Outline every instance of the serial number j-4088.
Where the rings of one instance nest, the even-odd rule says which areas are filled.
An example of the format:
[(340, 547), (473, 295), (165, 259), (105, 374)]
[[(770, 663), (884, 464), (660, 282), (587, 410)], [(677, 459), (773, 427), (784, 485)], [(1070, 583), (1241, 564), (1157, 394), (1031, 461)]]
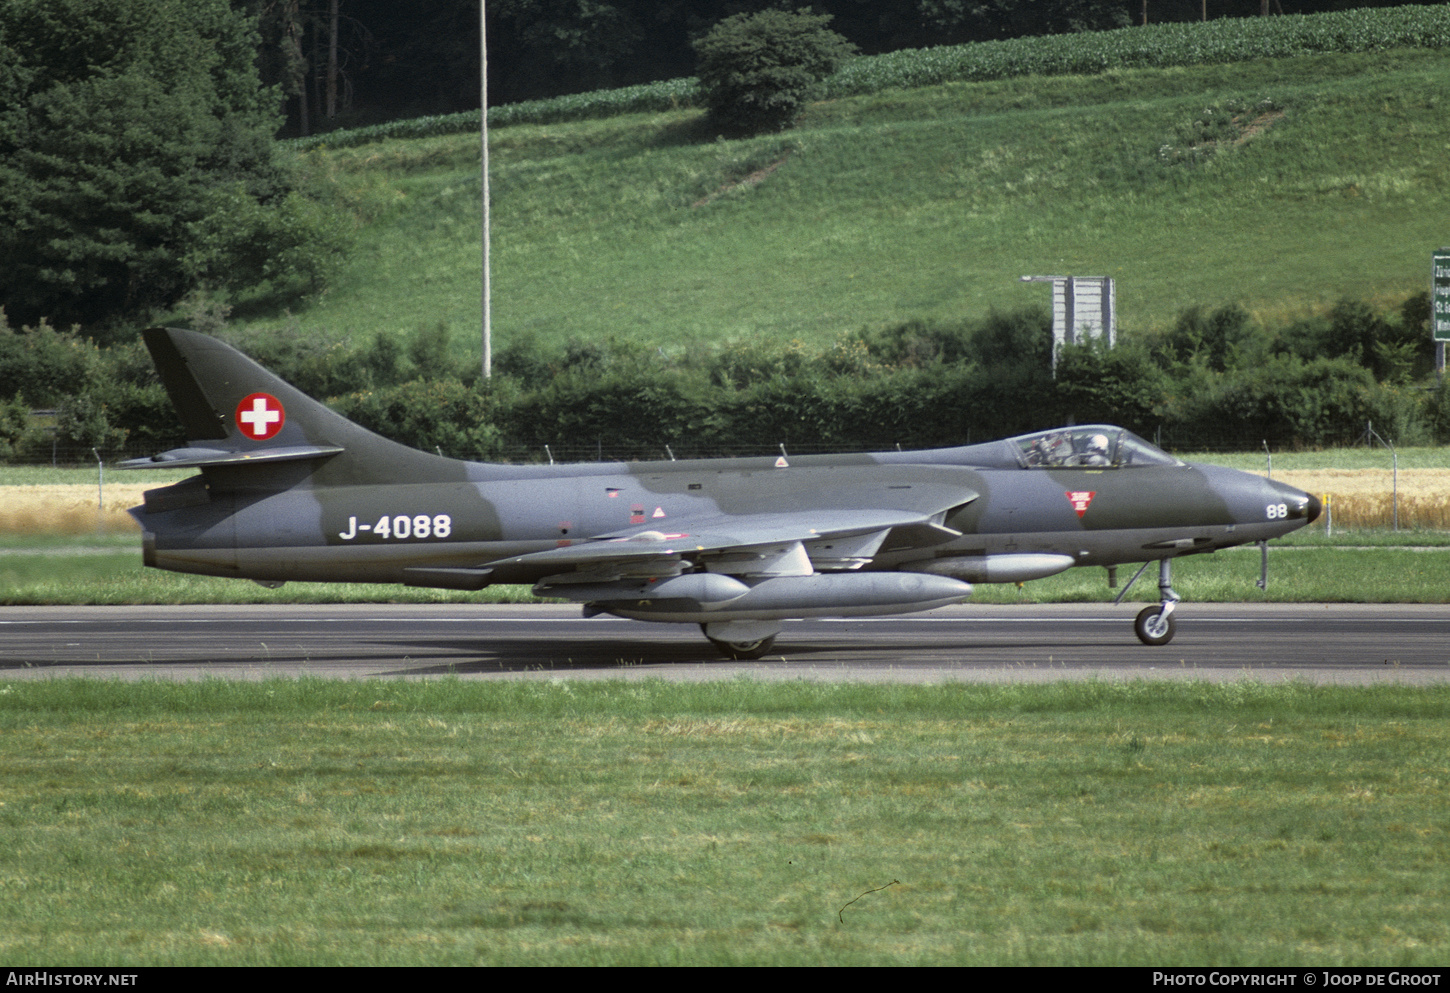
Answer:
[(389, 515), (385, 514), (374, 524), (359, 524), (356, 516), (349, 516), (349, 529), (337, 535), (344, 541), (356, 539), (362, 534), (370, 534), (374, 537), (389, 540), (447, 538), (451, 533), (451, 516), (446, 514), (431, 515)]

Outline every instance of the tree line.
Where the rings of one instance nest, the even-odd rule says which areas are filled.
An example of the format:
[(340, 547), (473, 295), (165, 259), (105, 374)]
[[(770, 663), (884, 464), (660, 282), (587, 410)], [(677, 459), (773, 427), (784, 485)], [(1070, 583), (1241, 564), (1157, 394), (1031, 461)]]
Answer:
[[(1257, 16), (1265, 12), (1264, 0), (892, 0), (601, 0), (487, 0), (490, 103), (509, 103), (690, 76), (696, 71), (693, 45), (724, 17), (770, 9), (805, 10), (832, 18), (832, 28), (864, 54), (1056, 33), (1099, 30), (1148, 23)], [(264, 80), (287, 93), (288, 136), (409, 116), (477, 109), (480, 97), (479, 0), (309, 0), (248, 0), (243, 6), (259, 21)], [(1272, 0), (1267, 9), (1275, 14), (1309, 14), (1360, 7), (1405, 5), (1403, 0)]]
[[(991, 314), (979, 320), (906, 323), (853, 333), (818, 351), (795, 342), (723, 347), (670, 355), (630, 339), (570, 342), (559, 349), (513, 341), (496, 356), (494, 378), (481, 381), (476, 364), (454, 365), (446, 327), (384, 332), (354, 345), (297, 326), (264, 332), (209, 327), (281, 376), (379, 434), (422, 449), (465, 458), (510, 461), (676, 458), (809, 452), (950, 446), (1070, 423), (1116, 422), (1174, 450), (1268, 445), (1286, 449), (1352, 444), (1370, 423), (1398, 444), (1450, 443), (1450, 388), (1416, 386), (1430, 373), (1429, 299), (1421, 292), (1387, 315), (1358, 300), (1342, 300), (1325, 314), (1266, 329), (1238, 305), (1184, 310), (1171, 329), (1107, 349), (1096, 343), (1065, 347), (1051, 371), (1051, 318), (1040, 309)], [(108, 456), (154, 454), (186, 443), (145, 351), (136, 341), (104, 347), (48, 325), (16, 330), (0, 322), (0, 459), (47, 460), (53, 448), (88, 462), (93, 448)], [(33, 406), (56, 410), (54, 426), (38, 425), (26, 415)]]

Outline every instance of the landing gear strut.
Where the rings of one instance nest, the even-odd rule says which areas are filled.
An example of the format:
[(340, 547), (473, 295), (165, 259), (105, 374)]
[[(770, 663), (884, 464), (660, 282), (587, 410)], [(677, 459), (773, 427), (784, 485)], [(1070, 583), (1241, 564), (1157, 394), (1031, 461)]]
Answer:
[(1134, 626), (1137, 637), (1146, 645), (1157, 646), (1169, 643), (1175, 635), (1174, 609), (1180, 598), (1171, 586), (1171, 559), (1165, 558), (1159, 562), (1159, 585), (1161, 601), (1159, 605), (1146, 607), (1137, 615)]
[(749, 660), (758, 659), (765, 655), (773, 645), (776, 637), (772, 636), (754, 641), (744, 642), (730, 642), (713, 638), (708, 639), (726, 658), (734, 660)]

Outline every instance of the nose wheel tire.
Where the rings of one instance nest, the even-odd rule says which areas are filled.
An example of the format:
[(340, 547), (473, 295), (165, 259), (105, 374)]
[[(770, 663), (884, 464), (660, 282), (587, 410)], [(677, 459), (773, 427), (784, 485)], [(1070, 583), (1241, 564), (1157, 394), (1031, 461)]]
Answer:
[(1137, 615), (1134, 626), (1136, 635), (1144, 644), (1152, 646), (1165, 645), (1173, 639), (1175, 632), (1175, 620), (1172, 614), (1164, 615), (1162, 604), (1146, 607)]

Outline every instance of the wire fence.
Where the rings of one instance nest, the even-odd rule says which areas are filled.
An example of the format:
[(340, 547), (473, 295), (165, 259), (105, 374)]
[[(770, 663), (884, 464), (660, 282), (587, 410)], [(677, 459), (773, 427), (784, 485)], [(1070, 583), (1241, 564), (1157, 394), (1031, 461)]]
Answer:
[[(517, 464), (660, 461), (726, 458), (743, 458), (904, 451), (917, 447), (882, 438), (828, 444), (796, 442), (788, 440), (747, 441), (731, 444), (694, 444), (687, 442), (617, 444), (601, 437), (592, 440), (566, 439), (540, 444), (502, 444), (485, 451), (452, 451), (436, 447), (431, 450), (443, 456), (471, 461)], [(129, 446), (101, 451), (89, 447), (58, 445), (17, 453), (0, 461), (0, 465), (65, 468), (94, 468), (99, 462), (108, 467), (129, 459), (149, 458), (157, 452), (151, 447)], [(1154, 434), (1146, 439), (1171, 454), (1252, 454), (1266, 457), (1305, 450), (1294, 446), (1240, 437), (1201, 435), (1171, 437)], [(961, 445), (992, 441), (995, 437), (963, 437)]]
[[(139, 500), (140, 489), (157, 485), (155, 476), (138, 476), (116, 470), (116, 461), (151, 456), (151, 451), (131, 450), (98, 453), (93, 449), (55, 445), (48, 458), (35, 456), (0, 464), (0, 481), (26, 488), (8, 496), (0, 511), (0, 532), (52, 531), (82, 533), (93, 528), (112, 530), (132, 527), (125, 508)], [(1392, 452), (1381, 449), (1386, 464), (1379, 471), (1347, 471), (1327, 465), (1290, 471), (1273, 465), (1273, 455), (1289, 451), (1233, 439), (1220, 439), (1218, 445), (1194, 438), (1195, 454), (1235, 453), (1241, 466), (1244, 454), (1262, 455), (1269, 474), (1311, 491), (1325, 502), (1325, 513), (1316, 528), (1450, 531), (1450, 470), (1432, 468), (1406, 471), (1394, 464)], [(486, 454), (439, 451), (444, 456), (517, 464), (624, 462), (725, 458), (791, 457), (821, 453), (893, 450), (895, 446), (815, 446), (762, 443), (696, 447), (672, 444), (651, 448), (610, 446), (597, 438), (592, 444), (567, 441), (536, 446), (512, 446)], [(21, 468), (7, 475), (4, 466)], [(156, 470), (166, 469), (165, 463), (155, 463)], [(52, 476), (50, 467), (64, 471)]]

